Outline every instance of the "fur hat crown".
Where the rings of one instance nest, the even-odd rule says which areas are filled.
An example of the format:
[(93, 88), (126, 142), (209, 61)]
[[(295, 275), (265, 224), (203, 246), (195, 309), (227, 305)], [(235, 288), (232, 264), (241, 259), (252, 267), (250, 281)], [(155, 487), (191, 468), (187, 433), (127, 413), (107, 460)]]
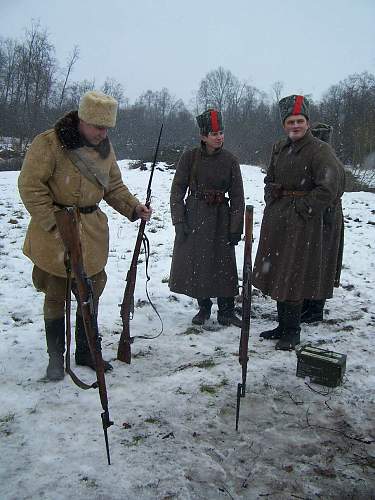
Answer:
[(207, 109), (205, 112), (197, 116), (196, 119), (201, 134), (206, 136), (211, 132), (216, 132), (223, 131), (224, 129), (223, 121), (221, 112), (217, 110), (213, 109)]
[(281, 118), (283, 123), (289, 116), (294, 115), (300, 115), (298, 114), (304, 115), (309, 120), (309, 102), (304, 96), (300, 95), (291, 95), (281, 99), (279, 102), (279, 106)]
[(118, 103), (114, 98), (99, 91), (89, 91), (82, 96), (80, 100), (78, 112), (78, 117), (82, 120), (91, 125), (102, 127), (111, 128), (115, 126), (116, 122)]

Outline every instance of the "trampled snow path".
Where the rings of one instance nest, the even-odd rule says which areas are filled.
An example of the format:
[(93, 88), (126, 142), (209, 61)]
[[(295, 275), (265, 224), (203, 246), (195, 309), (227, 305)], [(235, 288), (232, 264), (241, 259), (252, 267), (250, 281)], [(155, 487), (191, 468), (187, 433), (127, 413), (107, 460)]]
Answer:
[[(191, 328), (191, 319), (197, 309), (192, 299), (169, 292), (167, 283), (173, 239), (169, 213), (169, 192), (173, 172), (160, 165), (154, 177), (153, 196), (154, 217), (147, 227), (151, 248), (149, 291), (164, 321), (165, 333), (155, 341), (137, 341), (133, 346), (133, 363), (129, 366), (114, 360), (114, 371), (107, 376), (110, 414), (116, 424), (108, 430), (113, 465), (107, 466), (100, 419), (100, 403), (96, 391), (80, 391), (67, 377), (60, 383), (43, 383), (47, 359), (43, 330), (42, 297), (31, 285), (31, 264), (20, 251), (29, 218), (15, 188), (18, 172), (3, 172), (0, 176), (0, 375), (1, 379), (0, 438), (0, 499), (33, 499), (209, 499), (232, 498), (312, 499), (316, 498), (363, 499), (375, 498), (374, 369), (375, 336), (374, 283), (374, 195), (367, 193), (345, 194), (346, 240), (342, 284), (328, 304), (324, 324), (303, 326), (302, 341), (348, 354), (345, 384), (332, 390), (318, 385), (307, 386), (304, 380), (295, 376), (296, 358), (294, 353), (275, 351), (273, 342), (261, 342), (258, 337), (262, 330), (274, 326), (275, 303), (254, 291), (247, 393), (241, 404), (240, 431), (235, 432), (236, 387), (241, 375), (237, 356), (239, 329), (218, 327), (215, 311), (206, 328)], [(111, 236), (107, 286), (100, 305), (99, 319), (105, 357), (115, 359), (120, 329), (119, 304), (122, 299), (124, 283), (138, 226), (124, 219), (103, 202), (103, 207), (109, 218)], [(139, 266), (136, 294), (137, 308), (131, 325), (133, 335), (158, 333), (159, 324), (150, 306), (145, 303), (144, 268)], [(262, 211), (263, 173), (256, 167), (242, 166), (247, 202), (255, 206), (254, 255), (256, 250)], [(144, 199), (149, 172), (128, 169), (129, 161), (121, 163), (124, 178), (130, 189)], [(93, 380), (93, 372), (83, 368), (76, 371), (87, 380)], [(237, 247), (238, 267), (241, 276), (243, 245)]]

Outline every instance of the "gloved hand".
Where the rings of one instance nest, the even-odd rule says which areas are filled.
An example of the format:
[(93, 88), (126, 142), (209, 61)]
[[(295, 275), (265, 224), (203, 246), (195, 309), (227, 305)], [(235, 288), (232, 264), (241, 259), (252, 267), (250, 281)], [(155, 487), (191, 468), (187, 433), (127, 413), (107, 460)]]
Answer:
[(175, 230), (176, 240), (180, 242), (183, 242), (186, 238), (190, 232), (190, 229), (186, 222), (183, 222), (175, 224)]
[(295, 198), (294, 201), (294, 206), (297, 213), (306, 223), (313, 215), (313, 211), (309, 204), (308, 203), (304, 198), (305, 197), (301, 197), (299, 198)]
[(265, 198), (266, 206), (275, 200), (280, 198), (283, 189), (281, 184), (275, 183), (270, 183), (265, 186)]
[(273, 199), (277, 199), (281, 197), (282, 195), (282, 191), (283, 189), (281, 184), (275, 183), (271, 183), (270, 185), (271, 195)]
[(229, 236), (229, 245), (234, 246), (236, 246), (239, 242), (241, 239), (241, 234), (239, 233), (231, 233)]

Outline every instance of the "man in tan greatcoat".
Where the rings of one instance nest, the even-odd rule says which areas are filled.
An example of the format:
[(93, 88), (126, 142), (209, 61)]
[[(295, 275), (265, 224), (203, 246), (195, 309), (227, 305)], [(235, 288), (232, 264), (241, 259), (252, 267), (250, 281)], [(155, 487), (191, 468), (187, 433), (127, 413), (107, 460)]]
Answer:
[[(58, 380), (64, 378), (65, 324), (64, 318), (65, 302), (66, 274), (64, 263), (64, 247), (55, 223), (54, 212), (66, 206), (76, 206), (80, 211), (80, 232), (85, 272), (92, 281), (96, 308), (106, 282), (105, 266), (108, 258), (109, 238), (107, 218), (98, 205), (102, 199), (120, 213), (133, 221), (139, 218), (149, 221), (151, 210), (137, 200), (123, 183), (113, 148), (107, 135), (108, 128), (115, 127), (117, 111), (117, 100), (100, 92), (90, 91), (81, 98), (78, 111), (72, 111), (60, 119), (53, 128), (37, 136), (31, 144), (24, 161), (18, 182), (21, 198), (31, 217), (23, 249), (25, 255), (31, 259), (34, 265), (32, 277), (36, 290), (45, 292), (44, 311), (45, 328), (49, 363), (47, 369), (47, 379)], [(82, 315), (78, 309), (76, 319), (76, 348), (75, 359), (77, 364), (95, 368), (87, 342)], [(113, 367), (105, 361), (105, 369), (109, 371)]]
[(301, 95), (292, 95), (282, 99), (279, 104), (283, 124), (287, 137), (274, 145), (269, 167), (265, 179), (265, 199), (266, 205), (263, 216), (260, 238), (254, 266), (253, 285), (277, 301), (278, 317), (278, 325), (275, 329), (263, 332), (260, 336), (266, 339), (278, 339), (275, 349), (292, 350), (300, 341), (300, 324), (302, 304), (305, 299), (317, 301), (332, 297), (333, 289), (338, 283), (341, 262), (342, 222), (341, 197), (344, 190), (344, 168), (329, 145), (313, 136), (309, 126), (309, 114), (308, 101)]

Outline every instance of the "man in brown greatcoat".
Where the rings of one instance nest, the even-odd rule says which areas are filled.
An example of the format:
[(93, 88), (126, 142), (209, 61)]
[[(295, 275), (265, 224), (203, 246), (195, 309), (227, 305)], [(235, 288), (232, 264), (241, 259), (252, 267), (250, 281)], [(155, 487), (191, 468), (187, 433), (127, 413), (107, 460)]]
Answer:
[[(259, 243), (254, 266), (253, 285), (277, 301), (278, 317), (278, 328), (261, 333), (261, 337), (268, 339), (278, 339), (276, 349), (291, 350), (300, 342), (300, 319), (303, 300), (319, 300), (332, 297), (333, 287), (338, 285), (341, 261), (340, 256), (340, 246), (342, 231), (341, 197), (344, 190), (344, 168), (329, 145), (313, 136), (309, 127), (309, 112), (307, 100), (303, 96), (293, 95), (282, 99), (279, 103), (284, 129), (288, 137), (274, 145), (269, 167), (265, 179), (265, 206)], [(328, 226), (330, 238), (326, 238)]]
[[(45, 328), (49, 363), (47, 369), (47, 378), (58, 381), (64, 377), (65, 325), (64, 317), (66, 278), (63, 244), (55, 224), (54, 212), (66, 206), (74, 206), (79, 209), (80, 233), (85, 272), (92, 282), (96, 310), (107, 279), (104, 269), (108, 258), (109, 233), (106, 215), (100, 209), (98, 205), (102, 198), (117, 211), (131, 220), (150, 218), (151, 210), (137, 200), (123, 183), (113, 148), (107, 136), (107, 129), (115, 126), (117, 110), (117, 100), (100, 92), (88, 92), (81, 98), (78, 111), (72, 111), (59, 120), (53, 129), (48, 130), (35, 138), (26, 155), (18, 181), (21, 198), (31, 217), (23, 249), (26, 256), (30, 258), (34, 265), (32, 277), (36, 290), (45, 292), (44, 311)], [(77, 364), (95, 368), (87, 342), (82, 315), (78, 309), (76, 319), (76, 348), (75, 359)], [(107, 370), (113, 367), (106, 361), (103, 367)]]
[(240, 240), (243, 228), (244, 197), (241, 171), (237, 160), (231, 153), (223, 148), (224, 135), (221, 113), (215, 110), (208, 110), (197, 118), (201, 136), (201, 145), (183, 154), (178, 164), (172, 185), (170, 200), (172, 221), (176, 231), (169, 284), (171, 291), (187, 295), (198, 300), (199, 310), (192, 320), (194, 324), (202, 325), (210, 317), (213, 297), (217, 298), (218, 306), (218, 323), (225, 325), (241, 326), (241, 321), (234, 314), (234, 297), (238, 292), (238, 280), (235, 253), (235, 246)]

